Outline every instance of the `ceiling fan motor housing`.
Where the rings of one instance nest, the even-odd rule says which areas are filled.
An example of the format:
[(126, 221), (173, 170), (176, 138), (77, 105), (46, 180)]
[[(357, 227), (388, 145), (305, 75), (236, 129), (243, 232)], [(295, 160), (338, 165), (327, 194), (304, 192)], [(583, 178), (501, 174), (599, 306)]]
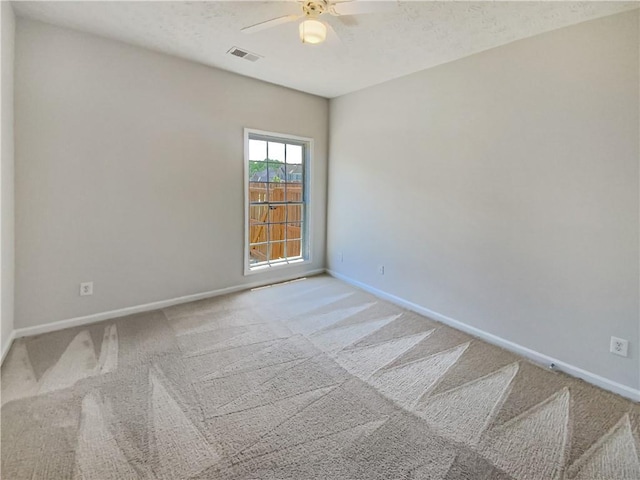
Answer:
[(309, 17), (317, 17), (321, 15), (327, 11), (327, 5), (326, 1), (322, 0), (316, 0), (318, 1), (311, 0), (307, 0), (309, 1), (305, 1), (302, 7), (304, 14)]

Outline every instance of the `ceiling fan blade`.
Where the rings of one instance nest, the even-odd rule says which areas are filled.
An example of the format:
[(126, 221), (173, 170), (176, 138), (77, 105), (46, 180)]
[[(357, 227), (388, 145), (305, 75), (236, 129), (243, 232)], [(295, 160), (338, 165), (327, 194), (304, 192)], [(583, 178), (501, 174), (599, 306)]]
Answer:
[(353, 26), (358, 25), (358, 20), (352, 15), (338, 15), (340, 16), (336, 16), (336, 17), (343, 25), (348, 26)]
[(343, 44), (339, 36), (332, 26), (328, 22), (324, 22), (327, 28), (328, 34), (326, 39), (326, 43), (329, 45), (334, 46), (343, 46)]
[(297, 20), (303, 16), (301, 15), (288, 15), (279, 17), (258, 23), (241, 29), (242, 32), (248, 34), (253, 33), (270, 28), (274, 27)]
[(354, 15), (374, 13), (386, 13), (395, 10), (398, 6), (397, 1), (350, 1), (346, 2), (336, 3), (332, 5), (332, 9), (335, 14), (340, 16), (345, 15)]

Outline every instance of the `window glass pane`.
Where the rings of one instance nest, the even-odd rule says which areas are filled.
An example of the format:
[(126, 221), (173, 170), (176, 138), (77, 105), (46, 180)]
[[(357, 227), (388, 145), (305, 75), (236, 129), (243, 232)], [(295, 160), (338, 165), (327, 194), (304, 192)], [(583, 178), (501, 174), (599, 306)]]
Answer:
[(249, 182), (249, 203), (264, 203), (269, 201), (267, 183), (255, 182)]
[(267, 182), (267, 162), (261, 161), (249, 161), (249, 170), (248, 174), (250, 182)]
[(286, 227), (286, 231), (287, 239), (300, 239), (302, 236), (302, 223), (287, 223)]
[(250, 243), (258, 243), (267, 242), (268, 238), (267, 237), (267, 224), (250, 224), (249, 239)]
[(301, 222), (303, 219), (303, 205), (289, 205), (285, 208), (287, 208), (287, 222)]
[(285, 161), (285, 144), (281, 143), (273, 142), (268, 142), (268, 156), (269, 160), (274, 160), (284, 164)]
[(260, 224), (268, 222), (268, 217), (269, 209), (268, 205), (250, 205), (250, 220), (251, 224)]
[(297, 164), (302, 165), (302, 157), (303, 147), (299, 145), (295, 145), (287, 144), (286, 147), (286, 158), (287, 164)]
[(270, 246), (270, 253), (269, 260), (273, 261), (276, 260), (285, 258), (285, 242), (271, 242), (269, 246)]
[(286, 207), (283, 205), (279, 205), (277, 206), (271, 206), (269, 210), (269, 220), (267, 220), (271, 223), (282, 223), (286, 221)]
[(299, 183), (287, 183), (286, 188), (286, 201), (291, 202), (303, 202), (303, 185)]
[(249, 233), (249, 243), (253, 244), (267, 241), (267, 226), (268, 212), (269, 210), (267, 205), (260, 206), (250, 206)]
[(301, 244), (301, 240), (294, 240), (292, 241), (287, 241), (287, 256), (290, 258), (295, 257), (299, 257), (302, 255)]
[(268, 229), (269, 227), (269, 242), (280, 241), (284, 241), (285, 239), (286, 225), (282, 223), (280, 224), (269, 224)]
[(287, 163), (285, 168), (286, 172), (285, 177), (287, 182), (299, 183), (303, 183), (303, 165), (291, 165)]
[(268, 217), (267, 217), (269, 209), (268, 205), (250, 205), (250, 218), (262, 221), (262, 222), (266, 222)]
[(268, 182), (280, 183), (284, 182), (286, 173), (285, 165), (286, 164), (274, 161), (266, 162), (268, 166)]
[(267, 260), (267, 255), (268, 245), (266, 243), (258, 245), (250, 245), (250, 263), (254, 263), (263, 262)]
[(268, 183), (269, 191), (269, 202), (283, 202), (285, 199), (285, 188), (283, 183)]
[(259, 160), (264, 161), (267, 157), (267, 142), (265, 141), (249, 139), (249, 160)]

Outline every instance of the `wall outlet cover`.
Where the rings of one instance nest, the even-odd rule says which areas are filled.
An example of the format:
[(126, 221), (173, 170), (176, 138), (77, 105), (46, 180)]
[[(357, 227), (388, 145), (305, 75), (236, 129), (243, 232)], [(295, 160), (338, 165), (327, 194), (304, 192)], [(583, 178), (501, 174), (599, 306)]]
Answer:
[(80, 296), (85, 296), (94, 294), (93, 293), (93, 282), (84, 282), (80, 284)]
[(628, 340), (612, 336), (610, 344), (610, 352), (617, 355), (625, 357), (629, 356), (628, 355)]

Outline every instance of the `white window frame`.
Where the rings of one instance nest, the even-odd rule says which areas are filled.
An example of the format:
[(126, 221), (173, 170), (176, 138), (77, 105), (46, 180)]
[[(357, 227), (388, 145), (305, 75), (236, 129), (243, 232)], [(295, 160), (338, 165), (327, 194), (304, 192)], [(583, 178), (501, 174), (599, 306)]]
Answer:
[[(314, 164), (313, 160), (314, 144), (313, 138), (292, 135), (249, 128), (244, 128), (244, 205), (244, 271), (244, 276), (270, 272), (281, 269), (311, 263), (312, 259), (312, 231), (313, 223), (312, 200), (312, 180), (314, 176)], [(250, 252), (249, 239), (250, 233), (249, 222), (250, 218), (249, 175), (250, 171), (249, 160), (249, 140), (251, 135), (271, 138), (275, 141), (285, 142), (290, 141), (304, 144), (304, 150), (303, 167), (305, 172), (303, 185), (304, 193), (304, 218), (301, 245), (302, 253), (301, 257), (293, 259), (287, 259), (251, 266), (250, 261)]]

